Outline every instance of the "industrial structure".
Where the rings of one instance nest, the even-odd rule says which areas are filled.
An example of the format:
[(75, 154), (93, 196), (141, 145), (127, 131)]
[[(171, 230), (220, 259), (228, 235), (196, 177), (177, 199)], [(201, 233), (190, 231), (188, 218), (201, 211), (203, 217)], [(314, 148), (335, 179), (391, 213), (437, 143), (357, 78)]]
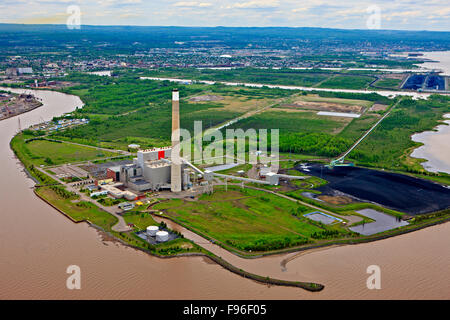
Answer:
[[(193, 185), (191, 182), (191, 175), (195, 175), (194, 180), (197, 180), (199, 174), (205, 179), (202, 172), (180, 156), (180, 140), (179, 97), (179, 93), (176, 88), (172, 93), (172, 143), (171, 147), (156, 148), (137, 151), (137, 157), (133, 159), (133, 163), (110, 167), (107, 170), (107, 178), (111, 179), (134, 191), (139, 192), (150, 190), (152, 191), (169, 190), (175, 193), (190, 189)], [(212, 175), (207, 182), (212, 180)]]
[(171, 136), (172, 144), (172, 151), (171, 157), (172, 161), (171, 170), (171, 192), (181, 192), (181, 169), (180, 146), (180, 134), (179, 111), (179, 93), (176, 88), (172, 93), (172, 138)]

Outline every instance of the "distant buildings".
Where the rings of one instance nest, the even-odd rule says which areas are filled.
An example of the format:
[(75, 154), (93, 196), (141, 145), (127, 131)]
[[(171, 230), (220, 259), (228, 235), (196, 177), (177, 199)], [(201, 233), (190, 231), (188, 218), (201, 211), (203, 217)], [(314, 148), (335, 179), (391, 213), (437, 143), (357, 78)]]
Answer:
[(8, 77), (14, 76), (18, 76), (26, 74), (31, 74), (33, 73), (33, 69), (30, 67), (25, 67), (23, 68), (7, 68), (5, 72), (6, 76), (10, 76)]

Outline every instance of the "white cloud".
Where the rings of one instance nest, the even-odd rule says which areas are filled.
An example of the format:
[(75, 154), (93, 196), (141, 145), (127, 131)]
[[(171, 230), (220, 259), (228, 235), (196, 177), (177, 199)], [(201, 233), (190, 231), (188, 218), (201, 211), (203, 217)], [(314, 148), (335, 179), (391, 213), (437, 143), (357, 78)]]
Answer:
[(246, 9), (275, 8), (279, 6), (280, 5), (278, 0), (257, 0), (253, 1), (245, 2), (240, 3), (240, 2), (234, 4), (228, 7), (229, 8)]
[(173, 6), (180, 7), (199, 7), (201, 8), (208, 7), (212, 6), (212, 4), (207, 2), (200, 2), (195, 1), (191, 2), (178, 2), (173, 5)]

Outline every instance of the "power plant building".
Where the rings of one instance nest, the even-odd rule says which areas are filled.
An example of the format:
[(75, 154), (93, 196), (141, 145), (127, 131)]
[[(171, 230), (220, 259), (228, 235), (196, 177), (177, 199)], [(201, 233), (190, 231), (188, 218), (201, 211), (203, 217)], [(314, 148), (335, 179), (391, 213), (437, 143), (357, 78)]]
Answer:
[(127, 187), (140, 192), (148, 190), (157, 191), (165, 189), (174, 192), (178, 192), (188, 189), (193, 185), (190, 180), (191, 170), (187, 168), (189, 165), (182, 160), (179, 154), (174, 154), (174, 149), (179, 153), (180, 140), (179, 125), (179, 92), (175, 89), (172, 93), (172, 147), (155, 148), (144, 150), (138, 150), (137, 157), (133, 159), (133, 164), (122, 165), (118, 168), (111, 168), (108, 172), (108, 176), (122, 183)]
[[(120, 167), (119, 178), (122, 183), (133, 190), (140, 191), (150, 190), (157, 191), (164, 189), (171, 189), (172, 183), (171, 179), (172, 167), (172, 163), (170, 159), (171, 153), (171, 148), (168, 147), (145, 150), (139, 150), (137, 153), (137, 158), (134, 159), (133, 164), (124, 165)], [(183, 176), (180, 171), (181, 185), (186, 189), (190, 184), (190, 175), (183, 170)], [(186, 165), (182, 163), (180, 170), (185, 169)]]

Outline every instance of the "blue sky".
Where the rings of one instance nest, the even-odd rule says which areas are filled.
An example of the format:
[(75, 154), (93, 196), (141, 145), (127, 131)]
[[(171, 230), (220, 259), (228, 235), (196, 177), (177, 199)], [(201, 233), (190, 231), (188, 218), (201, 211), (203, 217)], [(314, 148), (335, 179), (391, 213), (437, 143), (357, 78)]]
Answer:
[(67, 6), (78, 5), (81, 10), (81, 23), (93, 25), (139, 25), (182, 26), (279, 26), (302, 27), (321, 27), (355, 29), (367, 28), (368, 13), (366, 8), (375, 5), (381, 10), (380, 21), (381, 29), (422, 30), (450, 31), (450, 0), (346, 0), (338, 1), (312, 0), (308, 1), (294, 0), (201, 0), (195, 1), (187, 0), (67, 0), (1, 0), (0, 5), (0, 23), (67, 23)]

